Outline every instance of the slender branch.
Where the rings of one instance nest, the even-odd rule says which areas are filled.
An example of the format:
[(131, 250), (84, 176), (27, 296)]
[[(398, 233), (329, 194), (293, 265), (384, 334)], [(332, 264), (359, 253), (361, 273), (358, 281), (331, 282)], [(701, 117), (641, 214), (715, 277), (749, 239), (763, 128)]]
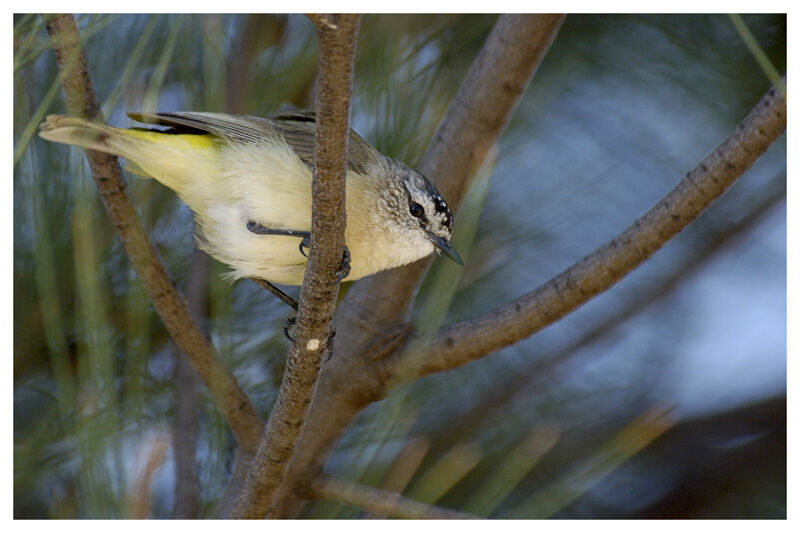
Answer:
[[(409, 351), (399, 355), (392, 363), (394, 376), (401, 380), (452, 369), (484, 356), (527, 337), (558, 320), (596, 295), (608, 289), (658, 250), (668, 241), (694, 220), (739, 178), (786, 129), (786, 100), (774, 86), (724, 141), (649, 211), (613, 240), (573, 265), (539, 288), (483, 316), (444, 327), (432, 339), (428, 356), (424, 358), (413, 357)], [(416, 368), (407, 363), (413, 359)]]
[(387, 516), (408, 519), (479, 519), (481, 517), (457, 511), (433, 506), (406, 498), (399, 494), (361, 485), (350, 481), (325, 475), (321, 475), (313, 480), (311, 487), (316, 497), (324, 499), (333, 499), (359, 507), (376, 515)]
[[(195, 370), (208, 387), (214, 400), (234, 434), (241, 447), (252, 450), (256, 448), (263, 423), (231, 372), (226, 367), (208, 339), (196, 326), (184, 301), (162, 263), (144, 228), (142, 222), (131, 203), (117, 158), (87, 149), (86, 154), (99, 193), (120, 240), (137, 274), (145, 286), (156, 310), (179, 349), (189, 358)], [(73, 17), (68, 15), (46, 15), (44, 19), (61, 72), (63, 86), (70, 114), (92, 120), (99, 117), (100, 109), (81, 46), (79, 33)]]
[(435, 443), (437, 449), (446, 449), (478, 430), (482, 421), (491, 420), (493, 415), (525, 391), (535, 392), (535, 386), (553, 380), (553, 375), (559, 367), (568, 361), (572, 361), (580, 354), (593, 355), (586, 348), (614, 334), (620, 326), (661, 301), (729, 248), (761, 223), (786, 196), (786, 175), (781, 175), (766, 186), (766, 192), (755, 199), (750, 198), (743, 208), (744, 214), (731, 225), (704, 233), (700, 244), (692, 249), (691, 255), (682, 259), (679, 264), (671, 265), (670, 273), (632, 296), (625, 304), (603, 316), (601, 321), (563, 347), (532, 357), (530, 362), (510, 379), (492, 389), (471, 408), (437, 427), (435, 431), (425, 436)]
[(344, 248), (345, 208), (345, 177), (349, 131), (348, 118), (356, 37), (360, 17), (356, 15), (333, 16), (336, 25), (317, 25), (320, 44), (319, 61), (319, 84), (317, 100), (317, 129), (315, 139), (315, 167), (312, 185), (312, 218), (311, 249), (300, 296), (295, 339), (287, 359), (286, 369), (275, 406), (271, 414), (240, 498), (234, 509), (234, 516), (241, 518), (262, 518), (267, 511), (275, 491), (281, 482), (302, 430), (315, 387), (322, 359), (331, 349), (331, 324), (339, 286), (338, 271), (341, 266)]
[[(340, 306), (336, 320), (338, 353), (323, 369), (304, 433), (290, 464), (286, 482), (279, 490), (269, 517), (289, 517), (296, 513), (303, 501), (302, 491), (321, 469), (340, 435), (366, 406), (382, 397), (387, 392), (386, 381), (375, 361), (388, 357), (400, 346), (408, 331), (408, 306), (428, 262), (422, 261), (410, 266), (375, 275), (355, 283)], [(448, 197), (448, 193), (457, 189), (449, 180), (467, 180), (473, 168), (480, 166), (483, 157), (476, 144), (492, 146), (519, 100), (521, 93), (541, 62), (564, 17), (503, 15), (499, 19), (459, 89), (458, 104), (452, 104), (443, 121), (448, 127), (441, 126), (431, 146), (448, 146), (447, 150), (430, 148), (432, 155), (426, 156), (423, 171), (438, 183), (453, 208), (457, 207), (459, 198)], [(483, 118), (483, 105), (489, 122), (470, 119), (472, 111)], [(470, 163), (459, 168), (450, 166), (465, 158), (470, 154)], [(462, 136), (472, 141), (461, 141)]]

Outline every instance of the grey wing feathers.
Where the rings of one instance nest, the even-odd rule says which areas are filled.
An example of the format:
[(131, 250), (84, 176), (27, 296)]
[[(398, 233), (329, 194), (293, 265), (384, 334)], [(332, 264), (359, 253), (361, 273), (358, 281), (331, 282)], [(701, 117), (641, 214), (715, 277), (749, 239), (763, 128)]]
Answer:
[[(274, 128), (282, 134), (287, 142), (299, 156), (311, 166), (313, 165), (313, 158), (315, 142), (314, 138), (316, 114), (312, 111), (298, 110), (277, 115), (270, 121)], [(351, 129), (350, 133), (348, 166), (353, 170), (359, 173), (364, 173), (364, 167), (366, 163), (379, 164), (383, 156), (364, 139)]]
[[(266, 136), (281, 135), (286, 142), (309, 167), (313, 167), (315, 123), (315, 113), (311, 111), (295, 111), (279, 115), (271, 119), (249, 116), (217, 113), (195, 112), (127, 113), (131, 118), (140, 122), (151, 124), (187, 128), (203, 131), (228, 139), (241, 142), (257, 142)], [(380, 160), (378, 152), (351, 129), (349, 148), (349, 167), (358, 172), (364, 172), (364, 163), (371, 162), (376, 163)]]
[(313, 163), (315, 144), (315, 113), (310, 111), (296, 111), (298, 112), (287, 113), (279, 115), (270, 120), (273, 126), (284, 138), (287, 143), (297, 154), (303, 161), (311, 167)]
[(220, 137), (238, 141), (249, 142), (257, 141), (268, 135), (276, 133), (269, 120), (240, 115), (233, 115), (217, 113), (195, 112), (159, 112), (157, 113), (127, 113), (130, 117), (137, 121), (152, 124), (169, 126), (186, 127), (211, 133)]

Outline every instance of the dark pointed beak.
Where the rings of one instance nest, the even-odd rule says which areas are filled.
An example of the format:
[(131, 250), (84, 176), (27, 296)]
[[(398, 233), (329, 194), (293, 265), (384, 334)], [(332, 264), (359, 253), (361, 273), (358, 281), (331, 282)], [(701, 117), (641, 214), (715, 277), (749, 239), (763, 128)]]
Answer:
[(449, 240), (435, 235), (429, 232), (428, 236), (432, 243), (443, 253), (459, 265), (463, 266), (464, 264), (463, 260)]

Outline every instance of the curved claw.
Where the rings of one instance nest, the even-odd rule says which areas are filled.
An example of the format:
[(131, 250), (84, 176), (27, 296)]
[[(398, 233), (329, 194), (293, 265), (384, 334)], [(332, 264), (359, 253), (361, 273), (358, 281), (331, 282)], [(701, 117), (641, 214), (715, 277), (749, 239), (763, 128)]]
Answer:
[(310, 232), (306, 231), (268, 228), (257, 222), (251, 220), (246, 223), (247, 230), (258, 235), (273, 235), (295, 237), (301, 237), (302, 239), (299, 245), (299, 250), (302, 255), (307, 258), (308, 257), (304, 249), (310, 249)]
[(304, 248), (310, 250), (310, 238), (308, 237), (304, 237), (300, 242), (299, 246), (299, 250), (301, 254), (302, 255), (307, 258), (309, 258), (307, 254), (304, 250)]
[(294, 343), (295, 339), (290, 335), (289, 331), (296, 323), (297, 318), (296, 315), (294, 316), (283, 319), (282, 324), (282, 330), (284, 335), (290, 342)]
[(345, 245), (342, 259), (337, 275), (338, 281), (340, 282), (348, 276), (351, 270), (351, 264), (350, 266), (351, 256), (349, 250)]
[[(340, 282), (348, 276), (351, 270), (351, 264), (350, 266), (351, 256), (349, 250), (345, 245), (341, 263), (339, 268), (337, 271), (337, 280)], [(306, 249), (310, 249), (310, 237), (304, 237), (299, 244), (299, 251), (304, 257), (309, 258), (305, 250)]]
[(331, 331), (327, 339), (326, 344), (327, 353), (326, 357), (322, 360), (322, 364), (328, 361), (332, 358), (333, 352), (333, 340), (336, 334), (336, 331), (331, 324)]

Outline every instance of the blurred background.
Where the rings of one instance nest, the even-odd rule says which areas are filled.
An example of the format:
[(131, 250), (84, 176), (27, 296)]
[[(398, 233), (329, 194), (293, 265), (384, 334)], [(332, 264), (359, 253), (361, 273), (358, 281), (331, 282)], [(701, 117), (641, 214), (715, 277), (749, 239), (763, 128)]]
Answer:
[[(326, 466), (327, 473), (429, 503), (489, 517), (624, 518), (785, 518), (786, 514), (786, 148), (784, 136), (719, 201), (650, 260), (616, 286), (536, 336), (462, 368), (405, 385), (365, 411), (345, 435)], [(181, 361), (118, 243), (79, 149), (44, 142), (34, 134), (46, 114), (66, 112), (53, 54), (39, 15), (14, 15), (14, 513), (17, 518), (211, 517), (230, 475), (235, 441), (206, 393)], [(457, 245), (467, 259), (443, 322), (474, 317), (533, 289), (617, 235), (654, 204), (727, 135), (771, 85), (729, 16), (575, 16), (568, 17), (499, 143), (496, 158), (476, 180), (456, 222)], [(267, 115), (290, 106), (312, 107), (318, 46), (312, 23), (300, 15), (78, 15), (77, 19), (94, 83), (109, 124), (131, 127), (126, 111), (201, 110)], [(497, 17), (484, 15), (367, 15), (362, 20), (356, 62), (351, 126), (381, 151), (415, 165)], [(156, 181), (129, 178), (133, 198), (162, 257), (204, 328), (265, 419), (275, 398), (288, 346), (279, 326), (289, 310), (249, 280), (232, 285), (220, 278), (227, 268), (193, 250), (191, 212)], [(786, 71), (786, 15), (747, 15), (740, 18), (777, 72)], [(414, 319), (424, 328), (445, 276), (437, 261), (420, 293)], [(370, 516), (359, 509), (330, 500), (306, 504), (302, 517), (353, 518)]]

